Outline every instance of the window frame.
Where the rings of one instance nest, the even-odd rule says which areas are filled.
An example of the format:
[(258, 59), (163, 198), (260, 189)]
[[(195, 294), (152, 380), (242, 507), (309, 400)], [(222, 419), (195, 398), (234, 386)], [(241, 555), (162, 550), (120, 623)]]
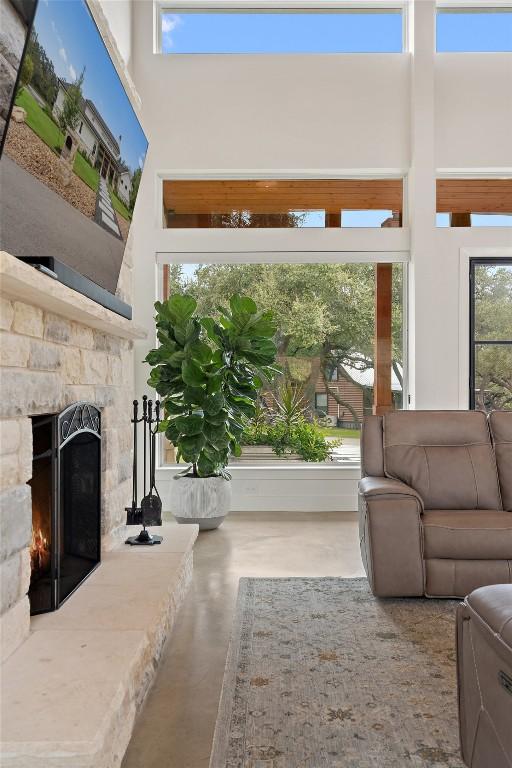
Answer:
[(494, 256), (482, 257), (474, 256), (469, 258), (469, 366), (469, 410), (475, 410), (475, 395), (476, 373), (475, 369), (476, 361), (476, 350), (477, 346), (512, 346), (512, 340), (492, 340), (488, 339), (484, 340), (479, 340), (475, 338), (475, 287), (476, 273), (475, 271), (478, 266), (512, 266), (512, 258)]
[[(325, 252), (318, 252), (313, 259), (312, 254), (270, 251), (257, 253), (253, 252), (246, 253), (176, 252), (169, 251), (156, 251), (155, 300), (162, 301), (164, 293), (164, 265), (170, 263), (195, 264), (199, 261), (203, 264), (256, 263), (342, 263), (391, 263), (402, 264), (402, 338), (403, 360), (402, 410), (408, 410), (410, 406), (409, 343), (409, 273), (410, 251), (381, 251), (336, 252), (333, 258), (325, 259)], [(360, 470), (360, 465), (353, 467), (345, 467), (335, 464), (300, 461), (293, 464), (284, 466), (278, 462), (268, 465), (233, 465), (229, 470), (233, 475), (250, 476), (255, 472), (262, 472), (264, 477), (266, 469), (278, 474), (284, 472), (307, 472), (309, 477), (321, 477), (323, 473), (340, 473), (344, 475)], [(156, 442), (156, 471), (161, 472), (176, 471), (182, 467), (178, 464), (164, 464), (162, 440)], [(154, 346), (159, 345), (155, 327)]]
[[(229, 53), (192, 53), (188, 54), (166, 53), (162, 52), (162, 15), (166, 13), (177, 13), (181, 12), (192, 13), (238, 13), (242, 14), (257, 13), (283, 13), (306, 12), (315, 14), (330, 13), (396, 12), (402, 15), (402, 50), (393, 55), (403, 54), (409, 52), (408, 19), (408, 10), (409, 0), (386, 0), (384, 4), (381, 0), (323, 0), (316, 5), (314, 0), (252, 0), (246, 5), (240, 0), (202, 0), (198, 5), (197, 0), (178, 0), (171, 2), (167, 0), (153, 0), (154, 5), (153, 53), (165, 56), (204, 55), (222, 56), (229, 55), (348, 55), (341, 53), (279, 53), (275, 54)], [(373, 52), (362, 52), (352, 55), (372, 55)]]

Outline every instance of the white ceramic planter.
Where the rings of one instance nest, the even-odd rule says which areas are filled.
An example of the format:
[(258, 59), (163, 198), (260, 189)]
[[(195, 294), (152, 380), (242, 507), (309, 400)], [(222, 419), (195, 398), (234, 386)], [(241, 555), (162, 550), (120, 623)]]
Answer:
[(171, 510), (178, 523), (194, 523), (199, 525), (200, 530), (210, 530), (218, 527), (230, 510), (231, 502), (231, 482), (221, 477), (199, 478), (179, 475), (173, 477), (171, 483)]

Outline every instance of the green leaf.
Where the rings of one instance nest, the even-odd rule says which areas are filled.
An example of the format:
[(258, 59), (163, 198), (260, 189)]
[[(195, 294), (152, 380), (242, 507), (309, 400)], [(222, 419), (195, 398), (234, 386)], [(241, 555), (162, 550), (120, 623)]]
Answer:
[(200, 386), (205, 383), (206, 377), (200, 365), (195, 361), (191, 359), (185, 359), (182, 364), (182, 377), (185, 384), (194, 387)]
[(204, 410), (208, 415), (213, 416), (219, 413), (224, 405), (224, 396), (221, 391), (217, 391), (217, 392), (208, 396), (205, 401), (204, 406)]
[(190, 436), (199, 434), (203, 431), (204, 421), (203, 414), (201, 412), (178, 416), (175, 420), (175, 424), (183, 436)]
[(202, 406), (204, 402), (206, 395), (205, 390), (200, 387), (196, 387), (186, 386), (183, 391), (183, 399), (185, 404), (191, 409), (197, 406)]
[(254, 321), (250, 323), (250, 331), (252, 336), (273, 337), (277, 331), (277, 325), (273, 318), (273, 313), (269, 311), (261, 314), (260, 318), (254, 318)]
[(192, 296), (178, 293), (173, 295), (167, 300), (166, 304), (168, 316), (175, 322), (182, 324), (186, 323), (192, 316), (197, 306), (197, 301)]
[(214, 341), (217, 346), (219, 346), (221, 342), (221, 337), (222, 329), (218, 325), (212, 318), (208, 317), (201, 318), (201, 324), (206, 331), (209, 338)]
[(254, 301), (248, 297), (241, 297), (235, 293), (230, 299), (230, 307), (233, 315), (249, 314), (250, 315), (257, 313), (257, 307)]
[(176, 445), (179, 438), (180, 433), (178, 428), (174, 420), (169, 421), (167, 429), (165, 431), (165, 435), (168, 440), (175, 445)]
[(222, 425), (216, 426), (212, 425), (205, 421), (204, 428), (204, 433), (209, 442), (217, 449), (226, 448), (229, 444), (229, 438), (224, 422)]
[(233, 443), (231, 447), (233, 455), (238, 458), (242, 455), (242, 449), (239, 443), (235, 442)]
[(196, 340), (194, 343), (186, 345), (185, 350), (186, 355), (194, 359), (201, 365), (206, 365), (210, 363), (212, 356), (212, 351), (208, 344)]
[(182, 363), (185, 358), (185, 353), (182, 351), (176, 351), (171, 354), (168, 359), (168, 364), (172, 366), (177, 368), (181, 368)]
[(199, 457), (197, 463), (197, 470), (200, 477), (208, 477), (215, 476), (219, 471), (219, 467), (217, 463), (209, 459), (203, 451)]
[(205, 414), (205, 421), (212, 425), (218, 426), (225, 423), (228, 416), (228, 410), (222, 409), (216, 414)]
[(206, 441), (204, 434), (196, 434), (198, 435), (186, 436), (180, 436), (178, 443), (180, 450), (185, 460), (193, 462), (196, 461)]

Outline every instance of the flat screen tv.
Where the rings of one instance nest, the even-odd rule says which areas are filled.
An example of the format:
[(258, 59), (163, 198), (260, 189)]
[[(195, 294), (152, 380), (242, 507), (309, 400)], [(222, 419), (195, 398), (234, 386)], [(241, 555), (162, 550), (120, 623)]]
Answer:
[(130, 307), (115, 296), (148, 143), (138, 119), (85, 0), (0, 0), (0, 60), (0, 162), (0, 249), (49, 271), (60, 280), (125, 316), (131, 316)]

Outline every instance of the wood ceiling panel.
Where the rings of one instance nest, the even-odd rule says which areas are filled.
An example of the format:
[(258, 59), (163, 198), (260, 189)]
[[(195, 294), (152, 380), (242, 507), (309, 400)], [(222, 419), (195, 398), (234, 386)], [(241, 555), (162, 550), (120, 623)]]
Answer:
[(437, 212), (462, 213), (468, 212), (481, 213), (512, 213), (512, 179), (489, 179), (485, 180), (475, 179), (462, 180), (458, 179), (438, 179), (437, 184)]
[(324, 210), (331, 213), (338, 213), (342, 210), (372, 209), (402, 211), (402, 180), (353, 180), (253, 180), (163, 181), (163, 196), (165, 210), (180, 214), (209, 214), (248, 210), (254, 213), (270, 214), (304, 210)]

